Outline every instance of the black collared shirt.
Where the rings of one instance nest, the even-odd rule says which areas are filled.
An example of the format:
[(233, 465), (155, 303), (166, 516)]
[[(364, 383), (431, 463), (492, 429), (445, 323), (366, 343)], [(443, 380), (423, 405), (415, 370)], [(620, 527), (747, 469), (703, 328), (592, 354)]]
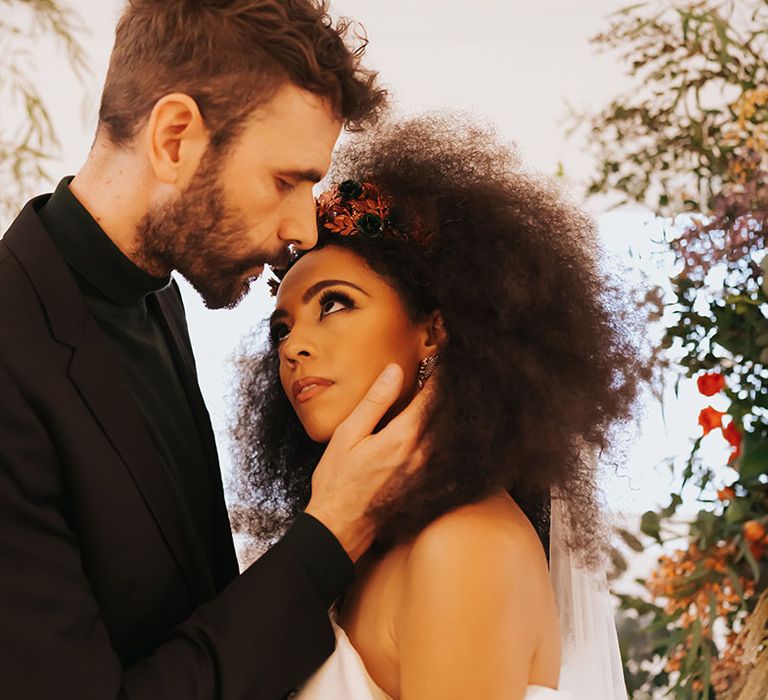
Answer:
[(147, 303), (152, 294), (171, 284), (171, 277), (153, 277), (134, 265), (111, 240), (69, 189), (70, 178), (65, 178), (38, 213), (56, 246), (69, 266), (97, 322), (118, 351), (125, 369), (128, 388), (146, 420), (146, 424), (161, 458), (179, 485), (188, 505), (202, 545), (210, 561), (213, 536), (209, 469), (203, 445), (191, 407), (181, 381), (176, 361), (158, 315), (156, 305)]

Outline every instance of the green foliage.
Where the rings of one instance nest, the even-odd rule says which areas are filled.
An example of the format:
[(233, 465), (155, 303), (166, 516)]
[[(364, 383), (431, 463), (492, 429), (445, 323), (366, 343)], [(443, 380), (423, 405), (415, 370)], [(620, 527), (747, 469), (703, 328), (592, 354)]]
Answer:
[(611, 102), (605, 110), (591, 120), (591, 144), (597, 149), (600, 166), (590, 188), (594, 192), (617, 192), (624, 195), (624, 201), (641, 201), (663, 214), (711, 211), (727, 179), (728, 155), (734, 150), (727, 137), (736, 117), (730, 103), (746, 91), (765, 85), (768, 77), (768, 3), (744, 2), (753, 14), (744, 18), (732, 2), (684, 2), (642, 3), (615, 14), (608, 30), (595, 37), (595, 42), (604, 49), (620, 51), (633, 81), (633, 91)]
[(82, 31), (82, 24), (76, 14), (62, 3), (51, 0), (0, 0), (0, 101), (3, 105), (0, 115), (0, 213), (5, 219), (13, 216), (24, 199), (34, 192), (42, 180), (48, 179), (45, 167), (47, 160), (56, 153), (59, 143), (57, 135), (39, 85), (40, 74), (34, 62), (35, 48), (41, 40), (51, 39), (64, 49), (70, 67), (81, 77), (87, 70), (87, 61), (83, 50), (76, 37)]
[[(698, 1), (642, 2), (615, 14), (608, 29), (594, 39), (600, 47), (622, 54), (633, 88), (586, 121), (599, 166), (588, 190), (592, 193), (617, 193), (622, 201), (642, 202), (660, 215), (676, 217), (679, 234), (667, 242), (680, 264), (681, 273), (671, 280), (673, 296), (666, 305), (671, 319), (661, 346), (674, 354), (681, 377), (703, 379), (702, 391), (711, 396), (705, 383), (718, 382), (715, 391), (730, 401), (722, 426), (713, 428), (732, 446), (730, 465), (706, 463), (700, 455), (701, 438), (696, 440), (685, 463), (673, 466), (678, 481), (668, 506), (642, 515), (641, 534), (657, 543), (683, 542), (683, 548), (661, 558), (657, 569), (645, 583), (647, 596), (621, 598), (622, 609), (629, 620), (623, 645), (632, 697), (645, 698), (656, 692), (683, 700), (723, 697), (738, 684), (743, 654), (734, 637), (768, 585), (768, 381), (768, 228), (768, 0), (733, 2)], [(702, 507), (694, 519), (682, 525), (676, 514), (685, 487), (696, 486)], [(638, 639), (636, 625), (642, 623), (646, 639)], [(720, 414), (701, 415), (704, 425)], [(714, 634), (715, 626), (729, 634)]]

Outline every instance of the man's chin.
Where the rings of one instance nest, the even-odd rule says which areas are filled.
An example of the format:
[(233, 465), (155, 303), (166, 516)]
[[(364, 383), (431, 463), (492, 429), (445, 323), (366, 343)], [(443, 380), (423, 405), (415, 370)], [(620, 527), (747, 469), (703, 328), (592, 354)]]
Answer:
[(224, 309), (231, 310), (238, 306), (246, 296), (250, 290), (250, 281), (246, 280), (242, 285), (237, 292), (226, 296), (220, 295), (215, 295), (200, 293), (204, 304), (209, 310), (220, 310)]
[(234, 309), (242, 301), (250, 290), (250, 278), (241, 282), (237, 288), (231, 288), (223, 289), (221, 288), (213, 289), (205, 285), (193, 283), (190, 279), (190, 282), (200, 296), (205, 307), (210, 310)]
[(209, 279), (188, 280), (201, 297), (205, 307), (212, 310), (233, 309), (243, 300), (250, 290), (252, 282), (256, 281), (264, 271), (264, 265), (259, 265), (244, 272), (236, 273), (225, 277), (225, 279), (238, 279), (235, 284), (227, 286), (222, 285), (215, 287), (211, 287)]

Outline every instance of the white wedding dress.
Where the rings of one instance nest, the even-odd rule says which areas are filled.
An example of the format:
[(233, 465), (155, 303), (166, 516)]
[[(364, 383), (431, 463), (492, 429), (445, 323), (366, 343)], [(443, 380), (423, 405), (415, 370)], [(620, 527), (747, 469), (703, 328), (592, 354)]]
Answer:
[[(561, 623), (562, 661), (559, 690), (529, 685), (523, 700), (626, 700), (627, 696), (612, 606), (604, 570), (593, 571), (584, 568), (571, 553), (567, 545), (565, 508), (559, 498), (552, 498), (550, 539), (551, 577)], [(332, 619), (336, 640), (336, 650), (295, 695), (296, 700), (392, 700), (370, 677), (361, 658), (342, 629)]]
[[(370, 677), (361, 658), (350, 642), (342, 628), (332, 622), (336, 636), (336, 650), (307, 682), (296, 696), (296, 700), (392, 700), (392, 698), (379, 688)], [(529, 686), (524, 700), (574, 700), (570, 694), (538, 686)]]

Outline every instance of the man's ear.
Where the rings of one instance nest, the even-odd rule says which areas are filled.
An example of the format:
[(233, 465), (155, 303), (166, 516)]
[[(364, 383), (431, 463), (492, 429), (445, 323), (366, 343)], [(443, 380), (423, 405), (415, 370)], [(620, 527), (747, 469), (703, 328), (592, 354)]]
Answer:
[(448, 336), (445, 327), (444, 320), (440, 311), (436, 310), (430, 316), (424, 324), (424, 330), (422, 351), (425, 353), (425, 356), (437, 353), (443, 348), (448, 339)]
[(157, 179), (164, 184), (173, 185), (183, 188), (192, 178), (208, 146), (209, 134), (195, 100), (184, 93), (174, 93), (163, 96), (154, 106), (149, 118), (147, 128), (148, 159)]

